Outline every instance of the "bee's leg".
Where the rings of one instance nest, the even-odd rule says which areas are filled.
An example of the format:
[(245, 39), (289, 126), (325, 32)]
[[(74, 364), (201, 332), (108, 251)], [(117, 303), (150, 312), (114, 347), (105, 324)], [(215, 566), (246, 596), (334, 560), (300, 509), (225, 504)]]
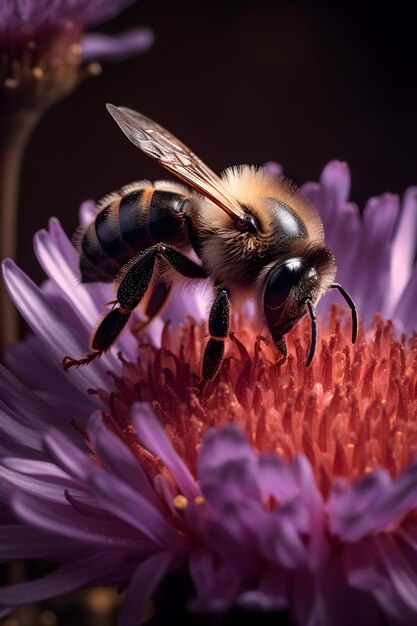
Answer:
[(116, 302), (120, 305), (111, 311), (103, 318), (91, 340), (92, 351), (88, 352), (83, 358), (78, 360), (68, 356), (63, 359), (62, 365), (66, 371), (71, 367), (85, 365), (98, 358), (104, 352), (109, 349), (123, 329), (129, 318), (131, 312), (139, 303), (149, 287), (158, 253), (158, 246), (153, 246), (140, 255), (137, 261), (128, 269), (119, 286)]
[(106, 315), (100, 323), (92, 339), (91, 344), (92, 351), (88, 352), (84, 357), (78, 360), (68, 356), (63, 358), (62, 365), (66, 372), (73, 366), (78, 367), (87, 364), (101, 356), (102, 353), (109, 349), (123, 329), (129, 318), (131, 312), (126, 312), (119, 308), (115, 308)]
[(82, 359), (77, 360), (67, 356), (63, 359), (63, 367), (67, 371), (70, 367), (84, 365), (99, 357), (102, 353), (109, 349), (123, 329), (131, 313), (140, 303), (150, 284), (158, 257), (162, 257), (170, 263), (173, 268), (186, 277), (195, 278), (207, 278), (207, 273), (203, 268), (174, 249), (163, 244), (156, 244), (139, 255), (133, 265), (129, 264), (126, 272), (123, 276), (117, 291), (117, 302), (119, 306), (108, 313), (101, 322), (91, 341), (92, 351), (87, 353)]
[(280, 365), (286, 361), (288, 352), (286, 340), (282, 335), (277, 333), (276, 329), (272, 326), (270, 326), (269, 329), (277, 351), (281, 354), (281, 358), (277, 361), (276, 365)]
[(121, 280), (117, 293), (117, 299), (122, 309), (126, 311), (132, 311), (141, 301), (149, 286), (156, 261), (160, 257), (168, 261), (171, 266), (182, 275), (189, 278), (207, 278), (207, 272), (199, 265), (170, 246), (163, 244), (156, 244), (142, 254), (137, 262), (131, 266)]
[(202, 368), (202, 378), (205, 380), (211, 380), (215, 378), (223, 359), (224, 351), (224, 343), (229, 331), (230, 319), (230, 292), (223, 287), (218, 287), (218, 292), (212, 305), (209, 317), (209, 328), (210, 338), (204, 352)]
[(171, 290), (171, 285), (161, 281), (152, 288), (152, 292), (146, 304), (144, 312), (146, 316), (146, 319), (134, 320), (132, 327), (132, 331), (138, 334), (143, 331), (164, 308), (169, 298)]

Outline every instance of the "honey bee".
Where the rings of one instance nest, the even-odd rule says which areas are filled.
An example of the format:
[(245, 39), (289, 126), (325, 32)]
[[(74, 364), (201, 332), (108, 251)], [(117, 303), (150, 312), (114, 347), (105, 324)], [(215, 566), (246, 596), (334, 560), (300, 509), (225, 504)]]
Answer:
[[(145, 302), (147, 320), (154, 318), (169, 297), (172, 285), (176, 278), (191, 281), (210, 280), (214, 295), (208, 319), (209, 338), (202, 358), (202, 380), (213, 380), (222, 362), (229, 329), (232, 303), (247, 296), (254, 299), (260, 326), (267, 326), (282, 362), (287, 358), (285, 335), (308, 313), (311, 319), (311, 339), (305, 366), (311, 365), (317, 345), (317, 321), (314, 306), (328, 289), (338, 289), (351, 309), (353, 343), (357, 335), (357, 312), (351, 297), (335, 280), (336, 268), (334, 257), (324, 242), (323, 226), (317, 213), (288, 180), (269, 173), (266, 169), (246, 165), (229, 168), (219, 177), (182, 143), (162, 127), (138, 112), (109, 104), (107, 108), (121, 129), (134, 145), (187, 185), (165, 181), (133, 183), (105, 197), (99, 204), (96, 218), (83, 232), (79, 240), (81, 281), (85, 283), (97, 281), (115, 282), (117, 291), (113, 307), (101, 320), (91, 340), (91, 351), (78, 360), (68, 356), (63, 359), (64, 369), (87, 364), (109, 349), (125, 326), (133, 310)], [(197, 260), (190, 258), (193, 250)]]

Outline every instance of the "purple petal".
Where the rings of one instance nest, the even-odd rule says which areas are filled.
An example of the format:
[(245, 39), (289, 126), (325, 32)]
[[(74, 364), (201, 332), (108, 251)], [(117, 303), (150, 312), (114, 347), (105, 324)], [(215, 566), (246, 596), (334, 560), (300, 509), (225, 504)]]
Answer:
[(129, 626), (140, 623), (146, 608), (148, 600), (151, 598), (169, 569), (172, 559), (172, 555), (165, 552), (160, 552), (150, 557), (139, 566), (131, 578), (129, 584), (125, 601), (119, 617), (119, 626)]
[(289, 464), (276, 454), (270, 454), (268, 455), (262, 455), (259, 460), (259, 477), (261, 489), (264, 497), (271, 495), (278, 501), (281, 506), (291, 502), (301, 494), (293, 472), (291, 470)]
[(20, 519), (30, 525), (35, 526), (51, 534), (60, 536), (63, 543), (67, 545), (69, 541), (75, 551), (85, 542), (89, 545), (98, 545), (111, 548), (112, 546), (136, 551), (143, 548), (143, 537), (133, 529), (116, 519), (103, 516), (99, 518), (95, 516), (90, 518), (85, 515), (80, 515), (64, 498), (65, 504), (54, 504), (50, 502), (45, 503), (38, 498), (28, 494), (19, 494), (13, 497), (12, 505), (13, 509)]
[(49, 483), (54, 483), (71, 488), (79, 489), (81, 484), (71, 478), (57, 466), (46, 461), (32, 460), (25, 458), (18, 458), (4, 457), (0, 461), (3, 467), (10, 469), (15, 472), (22, 474), (29, 475), (39, 480)]
[(269, 525), (259, 525), (259, 543), (261, 551), (265, 559), (277, 565), (290, 569), (294, 569), (307, 560), (307, 552), (303, 541), (293, 523), (289, 520), (282, 516), (277, 515), (272, 518)]
[(114, 36), (108, 36), (97, 33), (89, 33), (83, 36), (81, 43), (82, 45), (82, 58), (84, 62), (95, 61), (120, 61), (145, 51), (153, 45), (154, 41), (154, 35), (151, 29), (144, 27), (138, 27)]
[(265, 169), (271, 174), (277, 176), (277, 177), (281, 177), (283, 173), (283, 169), (281, 165), (275, 162), (270, 161), (264, 164)]
[(96, 454), (105, 468), (131, 487), (155, 506), (160, 508), (161, 504), (147, 476), (137, 460), (129, 449), (122, 443), (120, 439), (105, 426), (102, 416), (100, 412), (96, 412), (90, 419), (88, 426), (88, 431)]
[(158, 419), (147, 405), (136, 403), (132, 409), (132, 420), (139, 438), (142, 442), (151, 452), (159, 457), (170, 471), (179, 488), (186, 498), (192, 500), (201, 493), (196, 482), (187, 467), (177, 454)]
[(417, 579), (416, 562), (414, 558), (414, 567), (412, 567), (405, 555), (398, 545), (394, 538), (388, 532), (375, 537), (374, 542), (379, 552), (379, 554), (386, 568), (392, 582), (398, 594), (408, 607), (417, 613)]
[[(50, 405), (50, 412), (60, 416), (63, 422), (67, 416), (69, 421), (75, 414), (80, 423), (85, 424), (87, 418), (96, 406), (91, 396), (88, 396), (72, 384), (62, 368), (57, 367), (56, 364), (45, 350), (42, 341), (33, 334), (29, 334), (25, 339), (14, 344), (6, 351), (5, 360), (8, 367), (25, 385), (36, 392), (37, 396), (47, 401)], [(75, 430), (71, 428), (73, 437)]]
[[(98, 314), (97, 308), (86, 290), (80, 287), (78, 275), (74, 274), (74, 270), (73, 263), (69, 263), (68, 256), (70, 255), (64, 253), (62, 242), (53, 240), (55, 239), (47, 230), (41, 230), (34, 236), (34, 249), (38, 260), (47, 275), (68, 298), (68, 305), (76, 308), (77, 314), (81, 320), (85, 320), (86, 326), (86, 340), (88, 340), (91, 324)], [(73, 247), (72, 252), (73, 260), (80, 258)], [(55, 223), (55, 231), (61, 227), (59, 223)]]
[(260, 493), (258, 485), (258, 468), (254, 452), (242, 430), (237, 425), (229, 425), (219, 429), (211, 429), (205, 433), (201, 452), (198, 463), (198, 472), (203, 490), (226, 480), (237, 485), (242, 488), (242, 495), (250, 497), (260, 501)]
[[(3, 275), (6, 286), (13, 301), (34, 332), (42, 339), (46, 349), (48, 349), (58, 365), (66, 354), (74, 355), (83, 354), (85, 346), (73, 336), (72, 332), (58, 315), (42, 292), (9, 258), (3, 262)], [(103, 386), (105, 382), (104, 376), (101, 376), (96, 368), (90, 367), (81, 370), (75, 370), (70, 373), (81, 389), (95, 388)]]
[(33, 429), (20, 423), (14, 411), (9, 410), (3, 410), (0, 406), (0, 426), (2, 435), (2, 439), (0, 443), (2, 447), (6, 444), (4, 451), (9, 450), (9, 454), (13, 454), (13, 449), (17, 449), (21, 445), (30, 450), (35, 450), (40, 451), (42, 448), (40, 433)]
[[(377, 198), (371, 198), (368, 202), (363, 215), (363, 223), (362, 238), (354, 265), (356, 272), (355, 286), (353, 294), (357, 308), (365, 319), (370, 319), (375, 312), (385, 313), (384, 301), (389, 286), (390, 268), (391, 240), (394, 226), (397, 219), (399, 208), (399, 197), (387, 193)], [(372, 266), (372, 271), (365, 270)]]
[[(16, 421), (36, 430), (41, 430), (49, 426), (55, 415), (54, 409), (51, 405), (25, 386), (5, 368), (0, 363), (0, 408), (13, 417)], [(66, 420), (67, 416), (64, 405), (61, 409), (62, 418), (60, 425), (60, 430), (65, 432), (71, 438), (75, 438), (74, 430)]]
[(88, 482), (97, 497), (109, 511), (135, 528), (157, 544), (163, 547), (178, 550), (184, 546), (183, 539), (165, 519), (157, 509), (138, 493), (121, 481), (103, 471), (96, 471), (90, 474)]
[(376, 522), (380, 528), (390, 524), (394, 521), (398, 521), (401, 517), (405, 516), (412, 510), (416, 508), (417, 504), (417, 461), (415, 458), (405, 470), (393, 483), (385, 498), (380, 498), (373, 508), (373, 513)]
[(417, 291), (417, 265), (415, 265), (412, 271), (411, 276), (405, 287), (400, 299), (391, 315), (392, 319), (399, 323), (401, 332), (411, 333), (416, 330), (416, 313)]
[(343, 564), (349, 584), (360, 589), (371, 591), (376, 587), (384, 585), (386, 578), (380, 566), (377, 565), (378, 561), (373, 550), (371, 549), (369, 541), (366, 539), (353, 544), (345, 544), (343, 548)]
[(87, 449), (83, 450), (68, 439), (68, 438), (55, 428), (50, 428), (47, 433), (43, 436), (43, 441), (45, 449), (59, 467), (61, 467), (66, 473), (83, 482), (89, 474), (91, 467), (96, 465), (87, 455)]
[(377, 509), (380, 509), (380, 503), (387, 503), (387, 496), (391, 493), (392, 482), (388, 473), (382, 469), (373, 472), (364, 477), (351, 486), (345, 481), (341, 479), (334, 484), (328, 502), (329, 527), (332, 532), (339, 535), (346, 541), (357, 541), (368, 534), (374, 532), (380, 527), (382, 520), (381, 514), (377, 514)]
[(117, 568), (118, 560), (117, 555), (112, 555), (110, 559), (108, 553), (102, 552), (103, 553), (89, 555), (83, 558), (79, 558), (73, 562), (62, 566), (52, 573), (47, 575), (40, 579), (33, 581), (6, 587), (0, 588), (0, 604), (20, 604), (23, 598), (28, 603), (45, 599), (55, 595), (62, 594), (99, 581), (102, 576)]
[(79, 219), (82, 226), (86, 227), (94, 221), (97, 215), (97, 203), (93, 200), (86, 200), (80, 205), (79, 210)]
[(313, 570), (319, 567), (322, 563), (326, 561), (329, 551), (329, 546), (326, 537), (326, 520), (323, 500), (316, 481), (312, 467), (308, 459), (303, 455), (299, 455), (295, 457), (293, 464), (295, 472), (303, 495), (303, 501), (310, 517), (309, 524), (310, 541), (308, 545), (309, 561), (309, 565)]
[(386, 312), (390, 317), (404, 290), (411, 275), (417, 244), (417, 187), (412, 187), (407, 190), (404, 196), (401, 213), (396, 231), (391, 248), (391, 262), (390, 285), (388, 291), (386, 305)]
[(0, 466), (0, 475), (3, 485), (9, 488), (9, 498), (15, 493), (22, 492), (30, 494), (35, 494), (40, 499), (49, 503), (58, 502), (65, 503), (65, 497), (63, 487), (54, 483), (38, 479), (31, 476), (24, 475)]

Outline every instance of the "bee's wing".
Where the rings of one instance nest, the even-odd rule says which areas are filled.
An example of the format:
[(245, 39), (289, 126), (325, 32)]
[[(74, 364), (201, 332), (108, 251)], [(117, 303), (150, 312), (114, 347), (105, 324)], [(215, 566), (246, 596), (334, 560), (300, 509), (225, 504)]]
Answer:
[(145, 116), (127, 108), (107, 104), (107, 109), (125, 134), (131, 142), (173, 174), (200, 192), (226, 212), (230, 217), (239, 222), (246, 219), (247, 215), (237, 200), (228, 190), (221, 179), (209, 168), (186, 146), (165, 129)]

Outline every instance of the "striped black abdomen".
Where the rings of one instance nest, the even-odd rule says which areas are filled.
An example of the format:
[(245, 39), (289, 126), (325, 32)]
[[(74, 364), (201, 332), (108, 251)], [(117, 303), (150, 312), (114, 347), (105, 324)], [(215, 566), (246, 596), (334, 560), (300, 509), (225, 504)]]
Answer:
[(189, 200), (180, 193), (155, 188), (149, 185), (143, 188), (135, 189), (131, 187), (119, 195), (109, 196), (109, 202), (100, 211), (95, 220), (85, 231), (81, 240), (80, 270), (83, 282), (111, 282), (123, 266), (137, 254), (158, 242), (180, 243), (185, 234), (180, 230), (183, 223), (182, 216), (190, 204)]

